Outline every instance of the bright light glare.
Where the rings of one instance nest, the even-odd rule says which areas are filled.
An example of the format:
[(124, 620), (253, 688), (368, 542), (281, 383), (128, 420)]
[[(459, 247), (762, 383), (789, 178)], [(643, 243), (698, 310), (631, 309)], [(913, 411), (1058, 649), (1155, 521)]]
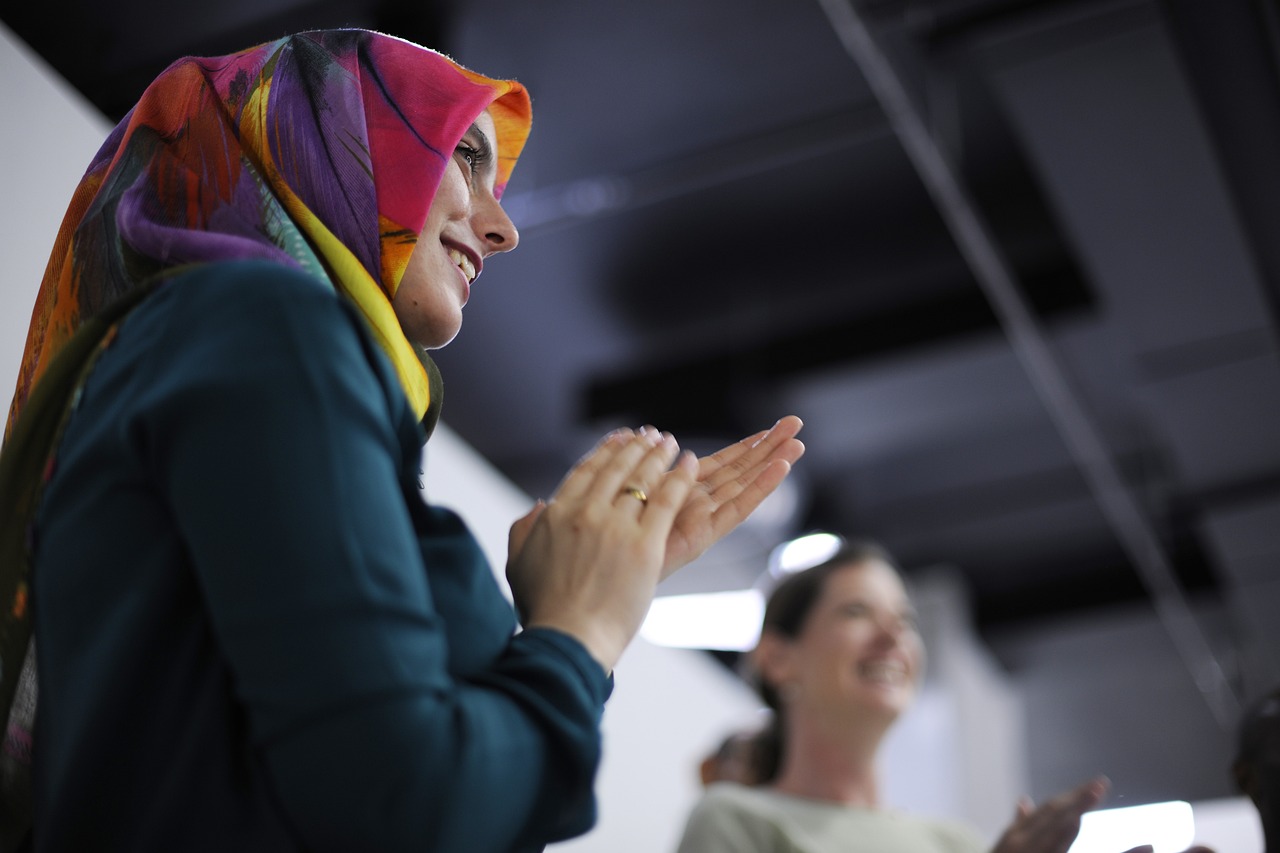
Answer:
[(641, 637), (662, 646), (733, 651), (747, 651), (754, 648), (759, 636), (764, 609), (764, 598), (757, 589), (710, 593), (664, 596), (655, 599), (640, 630)]
[(840, 536), (829, 533), (814, 533), (794, 539), (779, 546), (771, 555), (770, 567), (775, 576), (793, 573), (818, 565), (836, 553), (844, 542)]
[(1195, 833), (1193, 812), (1189, 802), (1174, 801), (1131, 807), (1095, 811), (1084, 814), (1080, 834), (1067, 853), (1116, 853), (1146, 844), (1152, 845), (1155, 853), (1180, 853), (1193, 843)]

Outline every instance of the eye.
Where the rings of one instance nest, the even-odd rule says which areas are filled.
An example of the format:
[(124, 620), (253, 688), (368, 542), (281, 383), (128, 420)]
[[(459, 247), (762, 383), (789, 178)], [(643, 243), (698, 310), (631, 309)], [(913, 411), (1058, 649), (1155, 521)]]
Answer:
[(851, 618), (862, 618), (867, 617), (870, 613), (870, 609), (866, 604), (860, 603), (850, 603), (841, 608), (841, 614), (846, 617)]
[(470, 172), (474, 173), (481, 162), (482, 158), (479, 150), (471, 146), (464, 144), (460, 144), (455, 148), (455, 153), (461, 156), (463, 160), (466, 164)]

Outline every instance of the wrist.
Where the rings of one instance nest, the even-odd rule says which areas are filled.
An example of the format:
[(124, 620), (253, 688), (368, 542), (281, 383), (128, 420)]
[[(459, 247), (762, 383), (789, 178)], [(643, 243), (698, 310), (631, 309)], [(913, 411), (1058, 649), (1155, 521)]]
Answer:
[(536, 628), (548, 628), (570, 636), (579, 642), (593, 659), (600, 665), (606, 674), (611, 673), (629, 642), (630, 637), (619, 636), (619, 632), (615, 629), (577, 619), (544, 615), (530, 618), (524, 625), (525, 629)]

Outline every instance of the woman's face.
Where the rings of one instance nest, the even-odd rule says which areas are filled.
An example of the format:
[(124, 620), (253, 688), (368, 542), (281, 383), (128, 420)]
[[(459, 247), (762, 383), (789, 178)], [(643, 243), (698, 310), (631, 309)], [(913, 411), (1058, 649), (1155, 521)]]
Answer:
[(873, 559), (832, 571), (825, 580), (824, 587), (797, 637), (791, 640), (782, 692), (825, 716), (871, 715), (889, 723), (910, 706), (924, 662), (923, 644), (915, 623), (915, 613), (898, 573), (885, 562)]
[(392, 302), (399, 323), (410, 341), (425, 348), (439, 348), (452, 341), (462, 324), (462, 309), (487, 256), (516, 248), (519, 234), (494, 195), (497, 162), (496, 137), (492, 118), (487, 111), (481, 114), (459, 143), (444, 174)]

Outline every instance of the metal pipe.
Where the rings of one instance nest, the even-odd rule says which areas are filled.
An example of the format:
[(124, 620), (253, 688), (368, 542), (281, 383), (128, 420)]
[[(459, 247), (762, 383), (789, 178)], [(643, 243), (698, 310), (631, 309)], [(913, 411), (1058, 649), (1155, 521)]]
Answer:
[(1105, 516), (1148, 591), (1157, 614), (1219, 725), (1229, 732), (1241, 707), (1222, 667), (1197, 622), (1156, 533), (1116, 467), (1099, 432), (1084, 409), (1018, 287), (1011, 270), (990, 229), (932, 134), (902, 79), (851, 0), (818, 0), (843, 46), (857, 64), (997, 316), (1004, 331)]

